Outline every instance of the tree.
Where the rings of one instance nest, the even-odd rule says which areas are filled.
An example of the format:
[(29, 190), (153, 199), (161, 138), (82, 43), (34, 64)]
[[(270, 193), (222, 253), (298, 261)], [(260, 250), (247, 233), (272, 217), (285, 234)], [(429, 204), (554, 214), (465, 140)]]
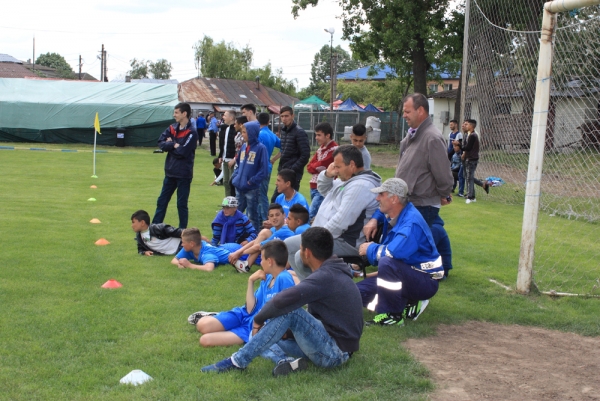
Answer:
[[(331, 49), (330, 45), (325, 45), (315, 54), (311, 69), (311, 86), (315, 87), (322, 82), (328, 82), (328, 78), (330, 74), (330, 69)], [(337, 53), (338, 56), (337, 69), (338, 74), (354, 70), (363, 67), (365, 64), (353, 59), (350, 53), (347, 52), (339, 46), (333, 47), (333, 53)]]
[(143, 60), (138, 60), (135, 58), (130, 61), (130, 65), (132, 69), (126, 73), (133, 79), (137, 79), (148, 78), (149, 66), (150, 62)]
[(151, 61), (149, 68), (152, 75), (154, 79), (170, 79), (171, 75), (172, 67), (171, 63), (164, 59), (160, 59), (153, 63)]
[(36, 60), (36, 64), (48, 67), (53, 68), (57, 71), (59, 76), (62, 78), (74, 79), (75, 75), (70, 66), (64, 58), (64, 57), (57, 53), (52, 53), (48, 52), (48, 53), (40, 55)]
[(234, 44), (223, 41), (216, 43), (210, 36), (205, 36), (193, 46), (195, 53), (195, 61), (199, 76), (214, 78), (232, 79), (241, 80), (250, 80), (254, 81), (258, 77), (261, 84), (290, 95), (295, 95), (296, 90), (295, 85), (296, 80), (287, 80), (283, 77), (283, 73), (282, 69), (273, 70), (271, 64), (267, 63), (264, 67), (252, 68), (253, 50), (247, 45), (241, 49), (236, 48)]
[[(343, 30), (343, 38), (351, 41), (351, 46), (354, 56), (361, 60), (375, 59), (392, 67), (400, 77), (411, 74), (415, 92), (427, 93), (427, 74), (434, 60), (439, 69), (445, 69), (439, 62), (444, 60), (447, 54), (457, 55), (459, 59), (462, 52), (462, 44), (457, 47), (447, 46), (446, 38), (462, 37), (462, 28), (458, 33), (457, 30), (461, 28), (452, 22), (461, 15), (458, 9), (449, 9), (450, 0), (337, 0), (342, 8)], [(300, 11), (310, 5), (316, 6), (320, 0), (293, 0), (292, 14), (297, 18)]]

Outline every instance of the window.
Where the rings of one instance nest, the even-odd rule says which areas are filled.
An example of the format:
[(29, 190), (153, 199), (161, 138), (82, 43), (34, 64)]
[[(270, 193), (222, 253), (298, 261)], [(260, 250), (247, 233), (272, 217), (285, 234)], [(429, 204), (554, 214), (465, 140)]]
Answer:
[(509, 102), (505, 102), (507, 103), (497, 103), (496, 106), (496, 113), (497, 115), (502, 114), (506, 115), (507, 114), (511, 114), (511, 103)]
[(445, 84), (443, 85), (444, 91), (448, 91), (453, 89), (453, 85), (451, 83), (449, 84)]
[(434, 84), (429, 84), (428, 89), (430, 94), (432, 93), (436, 93), (438, 90), (438, 84), (436, 83)]

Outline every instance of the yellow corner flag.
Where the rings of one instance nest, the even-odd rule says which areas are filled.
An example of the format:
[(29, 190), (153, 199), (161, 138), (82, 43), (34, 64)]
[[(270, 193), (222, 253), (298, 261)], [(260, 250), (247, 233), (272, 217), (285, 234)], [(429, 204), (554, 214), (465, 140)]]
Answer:
[(100, 129), (100, 125), (98, 113), (96, 113), (94, 125), (96, 133), (97, 132), (99, 133), (97, 134), (101, 134)]

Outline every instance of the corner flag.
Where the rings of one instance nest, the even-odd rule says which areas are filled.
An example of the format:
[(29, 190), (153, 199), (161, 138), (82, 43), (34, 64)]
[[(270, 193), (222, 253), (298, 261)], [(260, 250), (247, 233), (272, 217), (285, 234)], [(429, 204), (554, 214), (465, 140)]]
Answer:
[(98, 113), (96, 113), (94, 125), (96, 132), (98, 132), (98, 134), (101, 134), (100, 129), (100, 125)]

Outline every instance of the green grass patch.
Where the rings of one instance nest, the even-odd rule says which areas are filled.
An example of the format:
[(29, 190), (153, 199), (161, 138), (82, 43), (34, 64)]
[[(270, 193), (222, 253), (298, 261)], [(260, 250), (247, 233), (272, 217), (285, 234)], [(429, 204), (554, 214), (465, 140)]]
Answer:
[[(433, 335), (439, 323), (458, 324), (470, 320), (537, 326), (595, 336), (600, 335), (600, 302), (596, 299), (551, 298), (537, 295), (521, 296), (488, 281), (494, 279), (515, 288), (523, 208), (480, 200), (471, 206), (458, 201), (441, 211), (454, 248), (454, 269), (419, 320), (400, 328), (365, 328), (360, 350), (341, 368), (326, 370), (311, 366), (308, 371), (278, 379), (271, 377), (272, 362), (257, 359), (246, 371), (218, 375), (200, 374), (200, 368), (230, 355), (237, 347), (201, 349), (195, 329), (186, 322), (187, 315), (198, 310), (225, 310), (243, 303), (247, 277), (224, 265), (211, 273), (178, 269), (169, 264), (170, 257), (139, 257), (128, 217), (139, 208), (153, 213), (163, 178), (164, 155), (152, 153), (152, 149), (107, 148), (108, 153), (97, 154), (97, 179), (92, 179), (92, 156), (89, 145), (69, 146), (87, 152), (0, 150), (0, 202), (2, 219), (0, 263), (0, 389), (1, 400), (140, 400), (144, 399), (203, 400), (257, 399), (264, 400), (350, 400), (379, 399), (422, 400), (433, 387), (428, 371), (406, 352), (401, 341)], [(207, 233), (224, 194), (223, 187), (212, 187), (212, 160), (205, 148), (197, 151), (195, 173), (190, 199), (190, 224)], [(119, 379), (135, 368), (143, 370), (155, 379), (139, 387), (119, 385)], [(569, 253), (574, 264), (584, 260), (591, 242), (572, 241)], [(117, 290), (104, 290), (99, 287), (110, 278), (118, 279), (124, 286)], [(174, 199), (165, 222), (176, 225), (178, 221)], [(96, 247), (93, 242), (102, 237), (112, 242), (107, 247)], [(394, 169), (377, 169), (384, 179), (393, 176)], [(308, 197), (308, 177), (304, 177), (302, 191)], [(62, 149), (68, 145), (43, 145), (47, 148)], [(102, 225), (89, 224), (91, 218), (101, 219)]]

